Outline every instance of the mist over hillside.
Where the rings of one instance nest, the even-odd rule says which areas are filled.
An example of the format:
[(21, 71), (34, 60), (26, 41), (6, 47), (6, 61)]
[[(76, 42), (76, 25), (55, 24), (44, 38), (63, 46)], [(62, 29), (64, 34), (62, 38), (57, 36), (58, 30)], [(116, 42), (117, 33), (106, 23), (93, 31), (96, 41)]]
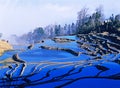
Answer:
[(49, 25), (45, 27), (37, 27), (31, 31), (27, 32), (26, 33), (21, 35), (22, 36), (13, 35), (9, 38), (11, 43), (27, 44), (32, 43), (37, 43), (44, 39), (51, 38), (53, 38), (57, 36), (74, 35), (80, 34), (95, 33), (100, 33), (107, 32), (111, 34), (112, 34), (112, 33), (117, 35), (120, 36), (120, 29), (119, 31), (120, 27), (120, 14), (114, 15), (115, 14), (111, 14), (111, 16), (106, 18), (105, 17), (103, 10), (103, 8), (104, 7), (100, 6), (93, 12), (95, 13), (89, 13), (89, 8), (83, 8), (79, 11), (77, 15), (77, 19), (76, 22), (69, 24), (65, 24), (63, 25), (59, 24)]

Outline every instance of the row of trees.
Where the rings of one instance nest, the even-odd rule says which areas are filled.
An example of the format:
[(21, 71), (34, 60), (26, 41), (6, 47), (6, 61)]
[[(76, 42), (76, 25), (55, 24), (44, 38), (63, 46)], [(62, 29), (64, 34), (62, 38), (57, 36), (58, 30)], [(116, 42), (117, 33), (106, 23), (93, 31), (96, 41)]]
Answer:
[(76, 23), (68, 24), (63, 25), (65, 26), (58, 25), (54, 24), (56, 25), (49, 25), (44, 28), (40, 27), (36, 28), (33, 32), (30, 32), (21, 36), (16, 38), (19, 42), (22, 41), (20, 42), (25, 42), (25, 41), (29, 43), (34, 42), (36, 42), (44, 38), (51, 38), (56, 36), (67, 35), (83, 33), (98, 32), (96, 33), (101, 32), (102, 32), (106, 31), (110, 33), (119, 33), (120, 23), (120, 14), (114, 16), (113, 14), (107, 19), (106, 20), (103, 12), (103, 7), (101, 6), (97, 8), (96, 8), (95, 12), (91, 14), (88, 13), (89, 8), (85, 8), (81, 9), (82, 10), (78, 12), (78, 16), (77, 21)]
[(47, 37), (52, 37), (64, 35), (69, 35), (77, 33), (76, 32), (76, 24), (72, 23), (73, 24), (65, 24), (64, 26), (58, 25), (49, 25), (44, 28), (45, 33), (49, 36)]
[(19, 41), (21, 43), (33, 43), (38, 42), (43, 39), (46, 38), (52, 38), (56, 36), (67, 35), (76, 34), (76, 24), (72, 23), (73, 24), (65, 24), (64, 26), (58, 25), (54, 24), (56, 25), (49, 25), (44, 28), (40, 27), (39, 27), (33, 30), (33, 33), (32, 31), (27, 33), (28, 34), (23, 34), (23, 35), (19, 37), (15, 36), (17, 41)]

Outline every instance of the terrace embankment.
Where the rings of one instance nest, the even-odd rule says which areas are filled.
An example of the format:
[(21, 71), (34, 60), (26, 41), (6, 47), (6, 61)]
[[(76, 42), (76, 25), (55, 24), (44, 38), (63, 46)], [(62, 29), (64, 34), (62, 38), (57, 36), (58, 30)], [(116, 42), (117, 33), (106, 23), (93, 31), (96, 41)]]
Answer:
[(55, 38), (53, 39), (52, 40), (59, 43), (63, 43), (75, 41), (76, 40), (64, 38)]
[(53, 50), (58, 50), (65, 51), (72, 54), (76, 56), (78, 56), (82, 53), (74, 51), (70, 49), (65, 48), (61, 48), (49, 46), (41, 46), (40, 48), (44, 49)]

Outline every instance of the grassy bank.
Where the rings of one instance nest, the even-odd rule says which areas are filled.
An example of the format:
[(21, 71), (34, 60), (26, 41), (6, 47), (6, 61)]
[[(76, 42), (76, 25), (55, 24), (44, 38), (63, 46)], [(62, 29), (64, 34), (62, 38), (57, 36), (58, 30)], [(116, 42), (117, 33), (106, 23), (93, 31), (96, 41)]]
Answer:
[(8, 42), (0, 40), (0, 57), (5, 51), (13, 49), (12, 48), (12, 47)]

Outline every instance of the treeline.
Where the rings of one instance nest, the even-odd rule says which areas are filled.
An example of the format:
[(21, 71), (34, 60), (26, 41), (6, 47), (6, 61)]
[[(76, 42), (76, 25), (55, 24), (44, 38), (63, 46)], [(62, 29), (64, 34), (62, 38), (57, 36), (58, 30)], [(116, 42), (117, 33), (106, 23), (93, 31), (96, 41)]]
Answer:
[(44, 27), (39, 27), (30, 32), (26, 33), (28, 34), (23, 34), (22, 36), (18, 37), (14, 35), (13, 37), (15, 38), (17, 42), (22, 43), (36, 43), (43, 39), (48, 38), (52, 38), (56, 36), (69, 35), (77, 34), (76, 33), (76, 24), (72, 23), (70, 24), (65, 24), (64, 26), (58, 25), (49, 25), (43, 28)]
[(89, 8), (85, 8), (81, 9), (82, 10), (78, 12), (78, 15), (76, 23), (66, 24), (64, 26), (58, 25), (54, 24), (56, 25), (49, 25), (43, 28), (44, 27), (39, 27), (30, 32), (19, 37), (16, 37), (16, 40), (20, 42), (25, 42), (26, 40), (26, 43), (33, 43), (38, 42), (44, 38), (52, 38), (56, 36), (66, 35), (70, 35), (82, 33), (86, 34), (87, 33), (94, 32), (98, 33), (105, 32), (105, 31), (111, 33), (115, 33), (119, 35), (120, 33), (120, 14), (118, 14), (114, 16), (113, 14), (108, 18), (106, 19), (103, 12), (103, 8), (101, 6), (97, 8), (96, 8), (95, 12), (91, 14), (88, 13)]
[(116, 33), (118, 34), (120, 30), (119, 31), (120, 25), (120, 14), (118, 14), (114, 16), (113, 14), (107, 19), (106, 20), (103, 12), (103, 8), (101, 6), (97, 8), (96, 8), (95, 12), (90, 15), (88, 12), (88, 8), (84, 8), (80, 11), (78, 13), (78, 18), (76, 23), (77, 25), (76, 29), (77, 27), (77, 33), (85, 33), (96, 32), (98, 33), (106, 31), (110, 33)]

